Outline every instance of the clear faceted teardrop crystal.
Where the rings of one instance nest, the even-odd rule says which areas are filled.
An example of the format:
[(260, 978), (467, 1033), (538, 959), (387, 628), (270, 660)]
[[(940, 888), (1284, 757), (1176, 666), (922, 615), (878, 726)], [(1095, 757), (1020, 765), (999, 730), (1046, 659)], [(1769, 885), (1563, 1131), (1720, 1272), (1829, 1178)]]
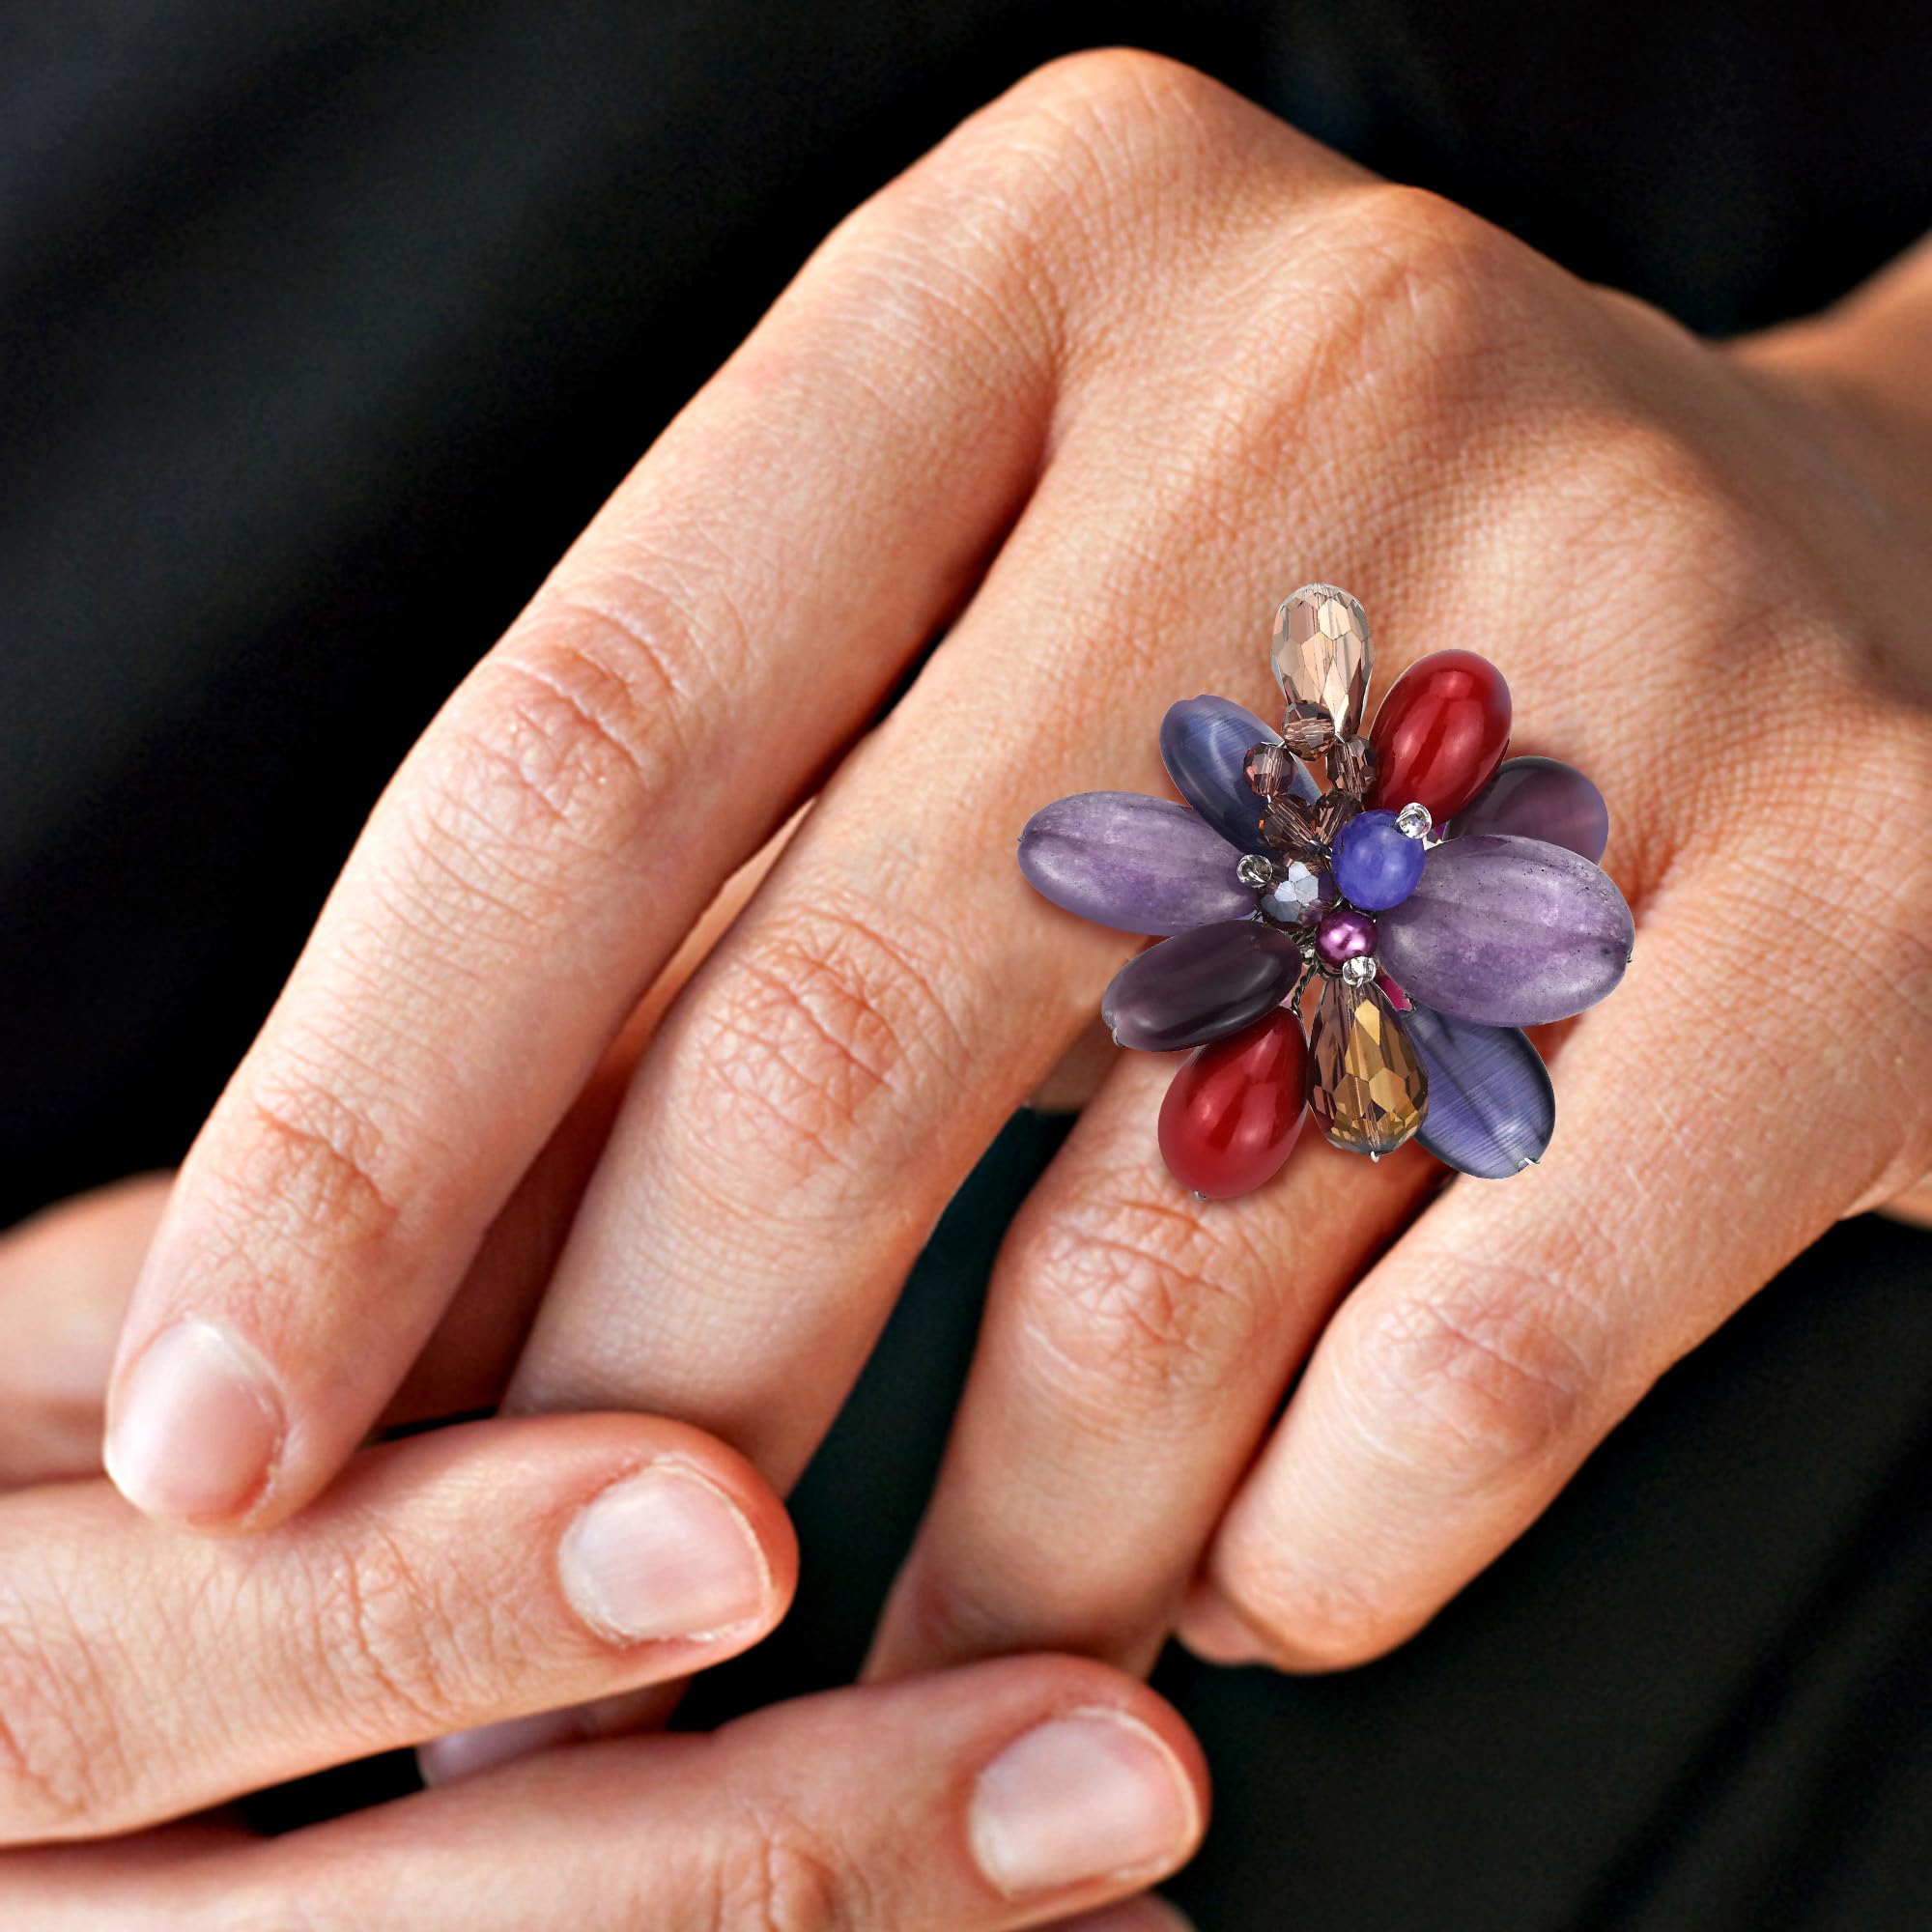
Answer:
[(1314, 1024), (1310, 1066), (1310, 1107), (1333, 1144), (1348, 1151), (1379, 1155), (1395, 1151), (1416, 1133), (1427, 1112), (1427, 1073), (1391, 1004), (1373, 981), (1359, 985), (1330, 980)]
[(1345, 591), (1331, 585), (1318, 584), (1299, 587), (1285, 600), (1277, 611), (1271, 659), (1274, 673), (1291, 707), (1315, 707), (1328, 717), (1338, 737), (1346, 740), (1360, 732), (1372, 668), (1369, 627), (1360, 604)]

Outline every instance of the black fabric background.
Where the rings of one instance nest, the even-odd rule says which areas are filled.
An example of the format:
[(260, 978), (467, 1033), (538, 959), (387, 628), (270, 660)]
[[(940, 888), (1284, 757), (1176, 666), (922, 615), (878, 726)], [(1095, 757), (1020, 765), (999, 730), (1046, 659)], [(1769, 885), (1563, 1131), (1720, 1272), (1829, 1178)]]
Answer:
[[(1462, 197), (1576, 267), (1721, 332), (1826, 302), (1921, 232), (1932, 214), (1932, 17), (1921, 7), (1377, 0), (1095, 6), (1012, 0), (376, 5), (373, 0), (67, 0), (0, 18), (0, 1220), (89, 1183), (177, 1157), (263, 1013), (362, 816), (405, 746), (668, 415), (721, 358), (833, 219), (996, 90), (1055, 51), (1124, 40), (1188, 58), (1374, 165)], [(1840, 1229), (1649, 1401), (1540, 1527), (1419, 1641), (1374, 1668), (1321, 1683), (1163, 1667), (1215, 1756), (1220, 1810), (1207, 1855), (1175, 1889), (1207, 1928), (1921, 1926), (1932, 1867), (1932, 1535), (1921, 1504), (1932, 1470), (1932, 1265), (1925, 1238), (1870, 1219)], [(703, 1689), (695, 1716), (847, 1674), (936, 1455), (992, 1239), (1056, 1130), (1026, 1118), (1013, 1124), (935, 1242), (851, 1411), (799, 1496), (809, 1565), (797, 1617), (767, 1650)], [(313, 1782), (259, 1807), (275, 1824), (397, 1779), (393, 1765)]]

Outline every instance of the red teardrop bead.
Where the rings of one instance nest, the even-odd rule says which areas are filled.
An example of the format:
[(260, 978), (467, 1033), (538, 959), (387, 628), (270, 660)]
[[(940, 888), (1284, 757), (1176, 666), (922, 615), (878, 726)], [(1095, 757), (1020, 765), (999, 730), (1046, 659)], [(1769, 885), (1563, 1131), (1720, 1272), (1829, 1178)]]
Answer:
[(1179, 1070), (1168, 1090), (1159, 1115), (1158, 1139), (1166, 1164), (1181, 1185), (1212, 1199), (1248, 1193), (1273, 1176), (1287, 1159), (1300, 1129), (1306, 1088), (1306, 1042), (1297, 1013), (1284, 1006), (1237, 1033), (1197, 1049)]
[(1513, 708), (1505, 680), (1493, 665), (1466, 649), (1445, 649), (1421, 658), (1398, 678), (1380, 706), (1369, 737), (1378, 760), (1370, 804), (1378, 809), (1398, 810), (1413, 800), (1424, 805), (1438, 825), (1467, 806), (1489, 782), (1508, 752)]

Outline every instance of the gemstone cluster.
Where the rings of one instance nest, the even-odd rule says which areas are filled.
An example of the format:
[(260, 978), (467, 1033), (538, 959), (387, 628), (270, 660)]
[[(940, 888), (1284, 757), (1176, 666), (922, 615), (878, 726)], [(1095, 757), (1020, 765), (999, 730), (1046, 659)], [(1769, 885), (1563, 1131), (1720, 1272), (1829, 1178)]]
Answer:
[[(1280, 1170), (1310, 1113), (1335, 1146), (1379, 1158), (1412, 1140), (1463, 1174), (1504, 1179), (1540, 1158), (1554, 1129), (1554, 1092), (1525, 1027), (1571, 1016), (1603, 999), (1620, 980), (1634, 943), (1631, 912), (1600, 865), (1609, 823), (1602, 792), (1578, 771), (1548, 757), (1508, 757), (1513, 706), (1497, 668), (1465, 649), (1423, 656), (1395, 680), (1364, 734), (1373, 666), (1369, 624), (1357, 600), (1330, 584), (1295, 590), (1277, 611), (1271, 662), (1286, 705), (1279, 732), (1234, 700), (1207, 695), (1174, 704), (1159, 728), (1163, 763), (1186, 805), (1122, 791), (1075, 794), (1037, 811), (1020, 838), (1019, 863), (1030, 883), (1053, 903), (1102, 925), (1164, 938), (1123, 965), (1105, 994), (1102, 1014), (1121, 1045), (1147, 1051), (1188, 1050), (1160, 1109), (1159, 1145), (1175, 1177), (1205, 1198), (1244, 1194)], [(1309, 1034), (1300, 1017), (1310, 988), (1319, 989)]]

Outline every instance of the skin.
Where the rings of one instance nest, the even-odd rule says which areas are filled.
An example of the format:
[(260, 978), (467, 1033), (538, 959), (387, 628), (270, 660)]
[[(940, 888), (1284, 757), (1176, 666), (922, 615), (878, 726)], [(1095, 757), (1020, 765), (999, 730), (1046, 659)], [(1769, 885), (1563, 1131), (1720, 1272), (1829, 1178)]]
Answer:
[[(1111, 51), (1054, 64), (983, 111), (836, 230), (753, 335), (657, 443), (404, 763), (175, 1188), (118, 1344), (110, 1449), (145, 1351), (180, 1318), (219, 1324), (254, 1370), (272, 1425), (258, 1467), (183, 1513), (208, 1533), (268, 1535), (312, 1502), (402, 1391), (499, 1388), (510, 1411), (629, 1408), (678, 1418), (729, 1442), (782, 1491), (834, 1416), (932, 1221), (994, 1131), (1082, 1036), (1123, 944), (1032, 898), (1011, 861), (1025, 814), (1073, 789), (1161, 789), (1153, 726), (1170, 701), (1205, 689), (1265, 704), (1267, 617), (1295, 582), (1345, 582), (1370, 611), (1381, 691), (1415, 655), (1452, 641), (1491, 655), (1515, 692), (1515, 747), (1581, 765), (1610, 800), (1608, 867), (1637, 914), (1636, 960), (1613, 1000), (1552, 1038), (1562, 1124), (1544, 1164), (1505, 1184), (1453, 1183), (1413, 1148), (1375, 1168), (1306, 1139), (1277, 1183), (1237, 1205), (1195, 1204), (1160, 1169), (1152, 1127), (1166, 1065), (1117, 1064), (1008, 1237), (946, 1469), (876, 1644), (876, 1679), (1042, 1644), (1140, 1668), (1174, 1627), (1207, 1655), (1332, 1668), (1398, 1644), (1523, 1530), (1644, 1389), (1836, 1218), (1889, 1198), (1932, 1170), (1929, 742), (1922, 618), (1932, 587), (1932, 270), (1916, 259), (1817, 324), (1720, 348), (1568, 274), (1450, 204), (1375, 180), (1185, 68)], [(712, 945), (689, 937), (721, 888), (810, 797), (810, 808)], [(652, 1026), (622, 1029), (679, 948), (691, 975)], [(486, 1343), (453, 1343), (451, 1308), (485, 1311)], [(946, 635), (882, 724), (877, 709), (942, 627)]]
[[(910, 1925), (965, 1931), (1077, 1922), (1079, 1932), (1187, 1932), (1177, 1914), (1140, 1889), (1182, 1861), (1198, 1838), (1208, 1801), (1201, 1755), (1178, 1718), (1142, 1686), (1110, 1667), (1072, 1658), (1016, 1659), (778, 1707), (707, 1736), (617, 1739), (532, 1758), (267, 1841), (216, 1807), (250, 1789), (448, 1731), (668, 1681), (749, 1647), (781, 1616), (796, 1579), (796, 1548), (781, 1503), (739, 1455), (684, 1425), (632, 1414), (528, 1417), (449, 1428), (356, 1454), (324, 1499), (295, 1520), (245, 1543), (184, 1537), (129, 1509), (75, 1440), (74, 1410), (99, 1412), (107, 1345), (163, 1186), (144, 1181), (71, 1203), (0, 1242), (0, 1352), (11, 1378), (0, 1419), (0, 1921), (22, 1928), (297, 1925), (322, 1932), (388, 1923), (517, 1932), (540, 1922), (613, 1932), (648, 1925), (781, 1932), (897, 1932)], [(581, 1614), (565, 1581), (561, 1532), (613, 1483), (667, 1465), (726, 1498), (763, 1554), (763, 1598), (738, 1625), (702, 1637), (628, 1642)], [(1122, 1736), (1167, 1789), (1173, 1838), (1122, 1867), (1114, 1839), (1096, 1875), (1035, 1885), (988, 1825), (984, 1795), (1009, 1749), (1070, 1720), (1079, 1735)]]

